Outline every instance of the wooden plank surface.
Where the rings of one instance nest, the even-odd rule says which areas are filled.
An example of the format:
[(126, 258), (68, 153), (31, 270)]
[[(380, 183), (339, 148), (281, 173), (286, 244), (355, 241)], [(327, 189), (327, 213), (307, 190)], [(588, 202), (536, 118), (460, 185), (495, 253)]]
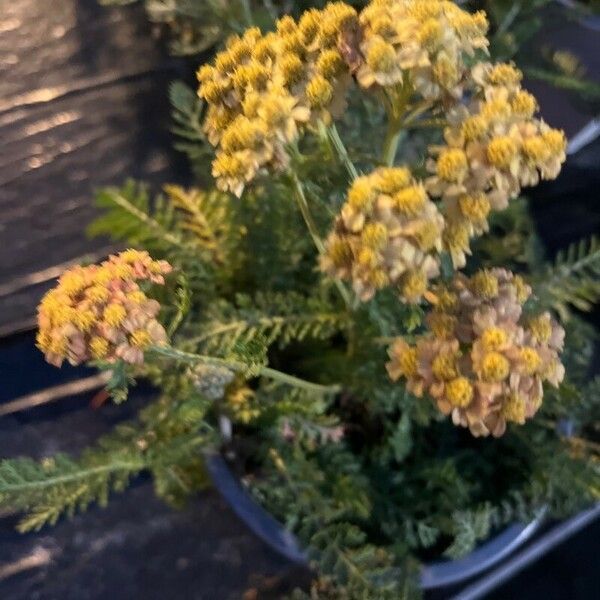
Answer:
[[(118, 184), (129, 176), (158, 184), (182, 178), (185, 169), (182, 157), (176, 156), (171, 147), (166, 89), (169, 81), (181, 75), (190, 79), (191, 65), (168, 57), (155, 37), (139, 3), (130, 6), (109, 8), (100, 6), (96, 0), (0, 0), (0, 233), (0, 336), (33, 327), (36, 303), (54, 281), (47, 275), (86, 256), (94, 259), (111, 249), (107, 239), (88, 240), (83, 230), (96, 214), (92, 203), (93, 189), (108, 184)], [(598, 82), (600, 70), (597, 35), (573, 23), (559, 23), (560, 27), (546, 28), (536, 43), (574, 50), (583, 58), (590, 76)], [(557, 93), (543, 83), (527, 82), (540, 97), (543, 112), (550, 123), (564, 127), (570, 136), (577, 132), (590, 117), (565, 94)], [(598, 214), (584, 198), (585, 226), (581, 227), (579, 218), (566, 224), (577, 229), (574, 235), (561, 236), (554, 225), (545, 240), (558, 246), (598, 228)], [(551, 212), (548, 204), (536, 215), (542, 231)], [(552, 188), (558, 190), (568, 177), (566, 172)], [(578, 171), (574, 177), (578, 182), (590, 177), (587, 166), (584, 178)], [(562, 205), (556, 202), (556, 211), (563, 211)]]
[(50, 3), (33, 0), (0, 0), (0, 230), (0, 335), (28, 325), (40, 296), (50, 284), (39, 280), (41, 273), (90, 253), (94, 256), (110, 248), (107, 239), (87, 239), (84, 229), (96, 213), (92, 200), (94, 189), (107, 184), (117, 184), (128, 176), (160, 183), (178, 176), (183, 161), (172, 152), (169, 132), (169, 110), (166, 94), (168, 82), (180, 75), (183, 64), (168, 57), (153, 37), (141, 6), (137, 5), (109, 9), (98, 5), (96, 0), (54, 0)]

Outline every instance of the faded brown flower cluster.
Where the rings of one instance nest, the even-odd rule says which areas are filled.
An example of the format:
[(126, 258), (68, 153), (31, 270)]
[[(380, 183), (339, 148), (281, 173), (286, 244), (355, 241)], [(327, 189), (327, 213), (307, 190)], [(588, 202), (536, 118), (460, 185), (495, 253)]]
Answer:
[(345, 92), (351, 80), (348, 68), (340, 51), (346, 38), (356, 28), (357, 14), (353, 7), (337, 1), (320, 10), (306, 11), (298, 22), (288, 15), (278, 21), (276, 31), (262, 35), (258, 28), (250, 28), (241, 37), (235, 36), (228, 41), (226, 49), (218, 54), (213, 65), (204, 65), (198, 70), (199, 94), (209, 105), (204, 127), (210, 142), (219, 148), (212, 169), (219, 188), (240, 196), (245, 186), (263, 169), (283, 170), (289, 162), (287, 145), (297, 140), (301, 128), (320, 119), (326, 122), (343, 112)]
[(505, 209), (510, 199), (518, 195), (522, 186), (536, 185), (540, 179), (552, 179), (557, 176), (565, 159), (566, 140), (563, 132), (550, 127), (540, 119), (533, 118), (538, 106), (534, 96), (520, 88), (522, 73), (511, 64), (478, 63), (472, 70), (471, 79), (476, 91), (474, 99), (466, 106), (457, 106), (448, 113), (449, 126), (444, 130), (445, 145), (431, 147), (428, 166), (433, 175), (426, 182), (428, 191), (435, 197), (442, 197), (447, 225), (444, 235), (444, 245), (451, 255), (455, 266), (462, 267), (466, 261), (466, 254), (470, 254), (470, 239), (488, 230), (487, 218), (490, 211)]
[(402, 298), (408, 302), (417, 302), (423, 295), (430, 279), (439, 273), (438, 252), (441, 248), (441, 238), (443, 227), (443, 219), (436, 207), (430, 200), (422, 184), (415, 180), (408, 169), (403, 167), (378, 168), (369, 175), (360, 177), (354, 181), (348, 192), (347, 199), (326, 243), (326, 252), (322, 258), (321, 266), (324, 271), (338, 278), (351, 281), (355, 293), (364, 301), (370, 299), (377, 290), (391, 285), (397, 287)]
[(532, 292), (520, 277), (502, 269), (480, 271), (470, 278), (458, 273), (449, 285), (439, 287), (431, 293), (435, 306), (427, 318), (427, 333), (418, 336), (414, 345), (399, 337), (389, 350), (388, 373), (393, 380), (406, 379), (407, 389), (419, 397), (427, 393), (443, 414), (451, 414), (454, 424), (468, 427), (475, 436), (503, 435), (508, 421), (522, 424), (537, 412), (543, 401), (543, 381), (557, 387), (563, 379), (564, 369), (559, 357), (564, 342), (564, 330), (546, 313), (524, 317), (522, 307)]
[(145, 251), (127, 250), (98, 265), (77, 266), (65, 272), (60, 278), (57, 286), (45, 295), (38, 308), (38, 326), (37, 345), (44, 353), (47, 361), (59, 367), (65, 359), (75, 366), (92, 359), (112, 362), (119, 359), (132, 364), (142, 364), (144, 351), (151, 345), (163, 344), (166, 340), (165, 330), (156, 319), (160, 306), (158, 302), (148, 298), (138, 285), (137, 281), (147, 281), (157, 284), (164, 284), (163, 276), (171, 271), (171, 267), (166, 261), (155, 261)]

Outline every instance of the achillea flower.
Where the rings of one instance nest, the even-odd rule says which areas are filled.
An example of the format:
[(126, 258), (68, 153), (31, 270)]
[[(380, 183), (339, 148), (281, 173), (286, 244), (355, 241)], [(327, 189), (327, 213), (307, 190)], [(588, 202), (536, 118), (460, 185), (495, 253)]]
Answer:
[(254, 27), (240, 36), (231, 37), (225, 49), (217, 55), (213, 65), (204, 65), (198, 70), (199, 94), (209, 105), (204, 126), (209, 141), (218, 148), (212, 171), (219, 188), (240, 196), (245, 186), (264, 170), (284, 170), (289, 162), (286, 146), (297, 139), (307, 125), (321, 119), (327, 122), (341, 114), (345, 105), (345, 93), (351, 82), (350, 71), (340, 51), (357, 22), (356, 10), (341, 2), (327, 4), (324, 10), (308, 10), (298, 22), (288, 15), (277, 21), (277, 30), (263, 35)]
[(224, 399), (224, 408), (235, 421), (246, 424), (250, 422), (260, 415), (260, 410), (257, 405), (255, 392), (249, 387), (241, 382), (234, 382), (227, 390)]
[(443, 228), (443, 219), (436, 207), (429, 199), (422, 185), (412, 177), (408, 169), (401, 167), (389, 168), (380, 168), (368, 175), (355, 180), (349, 190), (347, 199), (326, 242), (326, 252), (321, 261), (322, 270), (334, 276), (351, 281), (354, 290), (363, 301), (370, 299), (377, 290), (392, 285), (399, 289), (400, 296), (407, 302), (417, 302), (426, 291), (428, 281), (439, 273), (438, 251), (441, 247), (441, 236)]
[(65, 272), (60, 278), (57, 286), (45, 295), (38, 308), (38, 325), (37, 346), (44, 352), (47, 362), (59, 367), (66, 358), (73, 366), (95, 358), (111, 362), (119, 359), (132, 364), (142, 364), (144, 351), (149, 345), (161, 344), (166, 341), (166, 333), (156, 319), (160, 306), (158, 302), (148, 298), (138, 285), (137, 281), (147, 281), (157, 284), (164, 284), (163, 276), (171, 271), (171, 266), (164, 261), (155, 261), (145, 251), (127, 250), (101, 263), (85, 267), (77, 266)]
[(516, 197), (523, 186), (536, 185), (540, 179), (552, 179), (557, 176), (565, 159), (566, 140), (563, 132), (551, 128), (543, 121), (533, 118), (537, 105), (534, 97), (520, 88), (521, 72), (510, 64), (479, 63), (472, 69), (472, 81), (475, 86), (475, 97), (468, 107), (457, 107), (449, 115), (450, 124), (444, 131), (445, 145), (430, 147), (431, 157), (426, 165), (433, 174), (426, 182), (427, 191), (433, 196), (442, 198), (444, 214), (448, 222), (445, 245), (457, 267), (464, 267), (469, 249), (469, 239), (487, 231), (487, 214), (492, 210), (503, 210), (510, 199)]
[(467, 68), (464, 57), (473, 55), (475, 49), (486, 49), (488, 42), (486, 38), (487, 21), (483, 12), (469, 14), (450, 1), (430, 0), (380, 0), (371, 2), (360, 14), (359, 63), (356, 73), (357, 81), (365, 88), (376, 86), (389, 88), (406, 86), (409, 94), (413, 91), (430, 100), (460, 98)]
[(451, 283), (433, 290), (429, 298), (436, 304), (427, 318), (429, 332), (419, 337), (413, 347), (399, 337), (389, 349), (390, 360), (387, 364), (388, 375), (394, 380), (405, 379), (408, 390), (420, 397), (427, 393), (443, 414), (451, 414), (454, 424), (468, 427), (475, 436), (487, 435), (502, 436), (509, 421), (522, 424), (537, 412), (543, 400), (543, 381), (558, 387), (564, 375), (564, 368), (559, 358), (564, 339), (564, 330), (546, 313), (527, 319), (522, 315), (522, 307), (532, 292), (520, 277), (502, 269), (478, 272), (470, 278), (458, 273)]

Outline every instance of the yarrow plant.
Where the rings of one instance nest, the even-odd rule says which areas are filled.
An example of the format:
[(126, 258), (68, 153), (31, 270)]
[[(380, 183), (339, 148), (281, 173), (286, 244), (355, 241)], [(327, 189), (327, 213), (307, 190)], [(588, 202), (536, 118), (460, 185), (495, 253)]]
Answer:
[[(562, 516), (598, 499), (600, 487), (597, 424), (598, 385), (587, 377), (593, 334), (572, 308), (588, 309), (599, 299), (600, 245), (592, 239), (547, 264), (527, 252), (535, 234), (532, 227), (515, 228), (511, 253), (497, 256), (496, 219), (528, 220), (522, 189), (556, 177), (565, 159), (566, 138), (539, 118), (537, 100), (522, 87), (522, 74), (514, 64), (494, 62), (488, 54), (486, 14), (469, 12), (446, 0), (372, 0), (361, 11), (340, 1), (277, 20), (269, 31), (253, 27), (229, 38), (211, 62), (198, 69), (198, 101), (179, 90), (174, 117), (200, 180), (210, 171), (216, 188), (186, 190), (170, 185), (152, 202), (145, 187), (131, 183), (101, 192), (98, 203), (109, 211), (92, 228), (146, 248), (126, 251), (96, 266), (74, 267), (40, 303), (38, 345), (52, 364), (92, 362), (112, 372), (110, 386), (121, 400), (134, 377), (149, 378), (159, 392), (132, 424), (121, 428), (79, 458), (40, 464), (29, 461), (5, 461), (0, 468), (0, 505), (29, 512), (21, 528), (37, 528), (107, 495), (140, 471), (150, 470), (159, 496), (176, 505), (203, 483), (203, 450), (226, 448), (233, 467), (259, 501), (296, 532), (318, 570), (310, 598), (394, 598), (418, 595), (418, 561), (431, 556), (461, 557), (499, 526), (546, 511)], [(522, 265), (522, 273), (512, 273), (509, 263)], [(491, 251), (477, 252), (483, 240)]]

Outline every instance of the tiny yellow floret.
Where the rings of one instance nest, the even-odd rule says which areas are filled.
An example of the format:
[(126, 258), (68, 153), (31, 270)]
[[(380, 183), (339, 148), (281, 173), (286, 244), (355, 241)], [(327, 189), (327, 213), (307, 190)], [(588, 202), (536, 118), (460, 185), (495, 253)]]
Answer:
[(399, 356), (399, 365), (403, 376), (408, 378), (416, 376), (418, 372), (418, 364), (417, 349), (413, 347), (409, 347), (404, 350)]
[(524, 424), (526, 417), (526, 408), (525, 401), (517, 393), (512, 393), (504, 398), (501, 411), (502, 415), (507, 421), (519, 424)]
[(125, 318), (127, 314), (126, 310), (121, 304), (113, 303), (107, 306), (104, 311), (103, 316), (104, 320), (109, 326), (114, 327), (119, 327)]
[(447, 181), (456, 182), (461, 181), (466, 173), (468, 167), (467, 158), (463, 150), (456, 148), (447, 148), (442, 151), (439, 156), (437, 162), (437, 173), (439, 177)]
[(527, 374), (532, 375), (537, 371), (541, 365), (541, 358), (538, 352), (533, 348), (529, 347), (525, 347), (519, 350), (519, 356), (522, 363)]
[(467, 406), (471, 403), (473, 396), (473, 387), (467, 378), (463, 377), (457, 377), (446, 384), (445, 393), (446, 391), (446, 397), (451, 404), (455, 407), (463, 408)]
[(458, 372), (456, 363), (457, 361), (457, 355), (452, 353), (444, 352), (436, 356), (432, 363), (432, 372), (436, 378), (448, 381), (458, 377)]
[(471, 287), (474, 293), (486, 299), (492, 299), (497, 297), (499, 289), (498, 280), (494, 274), (486, 270), (480, 270), (471, 279)]
[(518, 147), (516, 141), (510, 137), (506, 136), (501, 136), (491, 140), (487, 148), (487, 158), (492, 165), (501, 169), (508, 169), (518, 153)]
[(331, 101), (333, 94), (333, 88), (327, 79), (321, 75), (317, 74), (311, 79), (306, 88), (306, 94), (310, 104), (316, 108), (321, 108), (327, 105)]
[(510, 371), (510, 363), (503, 355), (497, 352), (490, 352), (484, 356), (481, 367), (481, 373), (484, 380), (490, 382), (499, 382), (504, 380), (508, 375)]
[(506, 333), (503, 329), (496, 327), (492, 327), (487, 329), (482, 333), (481, 337), (481, 341), (484, 347), (489, 350), (497, 350), (503, 348), (506, 344), (508, 340), (508, 337)]

